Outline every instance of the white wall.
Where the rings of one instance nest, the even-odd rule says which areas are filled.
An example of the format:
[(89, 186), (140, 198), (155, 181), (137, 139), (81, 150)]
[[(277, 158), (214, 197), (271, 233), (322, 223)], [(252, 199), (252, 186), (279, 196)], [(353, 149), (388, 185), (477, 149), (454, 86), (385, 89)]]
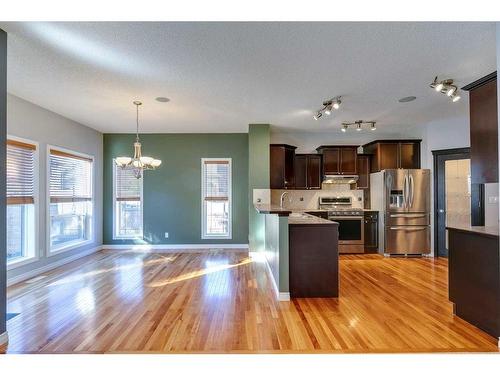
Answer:
[[(74, 258), (91, 251), (102, 244), (102, 219), (103, 195), (102, 178), (103, 138), (101, 133), (15, 96), (9, 94), (7, 98), (7, 132), (9, 136), (15, 136), (38, 142), (39, 146), (38, 154), (39, 158), (39, 199), (38, 210), (39, 228), (38, 245), (36, 249), (40, 260), (8, 271), (7, 276), (11, 281), (23, 274), (32, 273), (34, 269), (46, 268), (70, 258)], [(59, 146), (71, 150), (94, 156), (94, 243), (59, 254), (48, 257), (46, 256), (47, 230), (46, 209), (47, 159), (47, 145)]]
[[(432, 229), (431, 234), (431, 244), (432, 254), (434, 254), (434, 181), (433, 158), (432, 151), (456, 148), (470, 147), (470, 129), (468, 116), (463, 116), (450, 119), (433, 121), (415, 130), (413, 134), (422, 138), (421, 153), (421, 164), (422, 168), (431, 169), (431, 225)], [(464, 98), (462, 100), (468, 100), (467, 94), (463, 93)]]

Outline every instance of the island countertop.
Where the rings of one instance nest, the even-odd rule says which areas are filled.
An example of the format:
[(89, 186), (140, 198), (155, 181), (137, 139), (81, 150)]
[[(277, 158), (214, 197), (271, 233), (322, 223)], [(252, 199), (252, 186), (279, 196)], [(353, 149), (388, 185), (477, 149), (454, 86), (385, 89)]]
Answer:
[(315, 216), (305, 213), (295, 213), (295, 212), (289, 215), (289, 224), (292, 225), (319, 225), (317, 224), (326, 225), (338, 225), (338, 223), (330, 220)]
[(463, 225), (457, 226), (459, 225), (455, 226), (447, 227), (445, 228), (449, 230), (454, 230), (464, 232), (472, 233), (485, 236), (494, 237), (499, 237), (499, 227), (497, 226), (479, 226)]

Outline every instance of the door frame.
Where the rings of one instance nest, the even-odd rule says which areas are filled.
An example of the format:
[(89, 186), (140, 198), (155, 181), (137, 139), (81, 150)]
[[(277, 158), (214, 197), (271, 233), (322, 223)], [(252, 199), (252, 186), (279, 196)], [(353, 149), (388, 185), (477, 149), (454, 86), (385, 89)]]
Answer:
[(439, 257), (439, 227), (438, 223), (439, 217), (438, 206), (440, 194), (445, 195), (445, 188), (444, 184), (439, 185), (439, 176), (438, 171), (444, 174), (445, 172), (444, 168), (439, 169), (439, 165), (442, 160), (443, 168), (445, 160), (451, 160), (470, 159), (470, 147), (464, 147), (462, 148), (458, 148), (438, 150), (432, 150), (433, 158), (433, 197), (434, 203), (433, 207), (434, 223), (434, 257)]

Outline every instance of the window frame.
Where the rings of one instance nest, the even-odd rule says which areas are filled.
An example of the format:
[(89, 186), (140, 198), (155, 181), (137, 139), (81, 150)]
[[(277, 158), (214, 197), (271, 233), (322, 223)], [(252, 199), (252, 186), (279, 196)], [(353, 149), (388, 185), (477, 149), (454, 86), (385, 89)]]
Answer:
[(7, 135), (7, 140), (17, 141), (33, 145), (36, 147), (34, 154), (34, 227), (35, 231), (34, 236), (34, 244), (33, 255), (29, 257), (24, 257), (10, 262), (6, 260), (7, 266), (7, 271), (38, 261), (41, 257), (41, 253), (39, 244), (40, 234), (39, 230), (40, 226), (39, 208), (40, 202), (40, 193), (39, 189), (40, 185), (40, 157), (39, 159), (40, 152), (39, 143), (30, 139), (15, 136), (11, 135)]
[(116, 194), (116, 171), (118, 167), (115, 162), (115, 158), (111, 159), (113, 164), (112, 167), (113, 172), (112, 177), (113, 178), (112, 183), (113, 195), (112, 193), (113, 201), (113, 229), (112, 240), (127, 240), (144, 239), (144, 222), (143, 218), (144, 204), (143, 197), (144, 175), (139, 179), (141, 180), (140, 187), (140, 212), (141, 232), (140, 236), (122, 235), (117, 234), (117, 223)]
[[(49, 144), (47, 144), (46, 157), (46, 216), (45, 220), (46, 226), (46, 256), (50, 257), (91, 244), (95, 243), (96, 223), (95, 214), (96, 216), (95, 191), (96, 191), (95, 186), (95, 157), (92, 155), (57, 146)], [(52, 250), (50, 244), (51, 229), (50, 216), (50, 162), (51, 150), (59, 151), (89, 159), (91, 160), (91, 192), (92, 222), (90, 228), (90, 235), (88, 240), (81, 241), (77, 243), (72, 243), (68, 245), (61, 247), (56, 250)]]
[[(201, 226), (201, 239), (213, 239), (228, 240), (232, 240), (232, 220), (233, 216), (232, 209), (232, 158), (201, 158)], [(224, 235), (216, 234), (208, 234), (206, 230), (206, 218), (205, 189), (204, 173), (205, 169), (205, 161), (221, 161), (228, 162), (229, 166), (228, 181), (228, 200), (229, 208), (228, 233)]]

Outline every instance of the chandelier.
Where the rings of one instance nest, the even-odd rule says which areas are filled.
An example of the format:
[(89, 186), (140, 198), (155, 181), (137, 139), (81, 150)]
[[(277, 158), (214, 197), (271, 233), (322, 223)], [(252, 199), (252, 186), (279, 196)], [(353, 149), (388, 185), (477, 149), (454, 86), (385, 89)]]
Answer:
[(117, 165), (123, 169), (129, 169), (133, 170), (134, 176), (138, 179), (142, 177), (144, 170), (154, 170), (162, 164), (161, 160), (155, 159), (151, 157), (146, 156), (142, 156), (141, 144), (139, 137), (139, 106), (143, 104), (139, 101), (134, 101), (133, 103), (136, 107), (136, 139), (134, 143), (134, 158), (124, 156), (116, 157), (115, 161)]

